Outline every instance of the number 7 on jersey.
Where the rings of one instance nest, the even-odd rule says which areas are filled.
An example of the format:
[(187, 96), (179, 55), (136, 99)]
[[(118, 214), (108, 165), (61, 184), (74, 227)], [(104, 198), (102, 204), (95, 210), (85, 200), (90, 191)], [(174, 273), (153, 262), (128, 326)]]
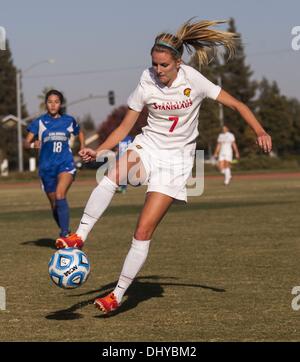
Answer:
[(179, 117), (176, 116), (172, 116), (168, 118), (169, 121), (173, 121), (171, 128), (170, 126), (169, 132), (173, 132), (179, 120)]

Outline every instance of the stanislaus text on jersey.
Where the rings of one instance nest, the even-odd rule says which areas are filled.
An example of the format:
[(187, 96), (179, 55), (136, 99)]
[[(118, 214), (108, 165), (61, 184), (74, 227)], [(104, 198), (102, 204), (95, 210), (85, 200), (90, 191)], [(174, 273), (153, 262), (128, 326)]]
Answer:
[(191, 107), (193, 103), (191, 99), (189, 99), (187, 100), (174, 102), (170, 102), (158, 104), (159, 103), (153, 103), (153, 107), (154, 109), (163, 110), (173, 110), (185, 108)]

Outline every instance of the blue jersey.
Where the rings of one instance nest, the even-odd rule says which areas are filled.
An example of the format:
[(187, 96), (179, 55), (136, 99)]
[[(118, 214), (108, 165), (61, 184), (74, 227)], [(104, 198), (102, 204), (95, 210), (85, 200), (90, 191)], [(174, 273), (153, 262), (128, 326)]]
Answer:
[(72, 116), (65, 114), (62, 115), (58, 118), (54, 118), (47, 113), (42, 115), (30, 123), (26, 130), (32, 133), (41, 141), (41, 145), (39, 159), (39, 169), (40, 173), (55, 168), (64, 164), (73, 164), (73, 156), (69, 144), (71, 134), (75, 135), (79, 134), (80, 127)]
[(131, 142), (132, 142), (133, 138), (131, 136), (127, 136), (120, 142), (119, 143), (119, 157), (121, 157), (126, 151)]

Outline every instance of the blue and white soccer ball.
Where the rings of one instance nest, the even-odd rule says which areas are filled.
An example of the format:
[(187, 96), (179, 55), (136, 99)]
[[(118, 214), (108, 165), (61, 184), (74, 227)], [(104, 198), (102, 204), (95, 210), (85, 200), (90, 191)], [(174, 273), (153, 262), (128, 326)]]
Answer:
[(49, 274), (52, 281), (58, 286), (62, 288), (71, 289), (77, 288), (83, 284), (88, 278), (90, 271), (90, 264), (86, 254), (82, 251), (76, 248), (67, 248), (65, 249), (60, 249), (54, 253), (50, 260), (48, 265), (49, 269)]

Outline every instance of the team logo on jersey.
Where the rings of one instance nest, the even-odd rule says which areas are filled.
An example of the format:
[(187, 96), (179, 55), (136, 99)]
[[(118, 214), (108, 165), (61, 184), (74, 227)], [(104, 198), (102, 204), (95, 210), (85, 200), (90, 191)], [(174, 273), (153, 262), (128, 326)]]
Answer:
[(185, 96), (190, 97), (191, 89), (192, 88), (185, 88), (183, 92)]
[(136, 147), (138, 149), (142, 149), (142, 146), (141, 146), (137, 144)]

